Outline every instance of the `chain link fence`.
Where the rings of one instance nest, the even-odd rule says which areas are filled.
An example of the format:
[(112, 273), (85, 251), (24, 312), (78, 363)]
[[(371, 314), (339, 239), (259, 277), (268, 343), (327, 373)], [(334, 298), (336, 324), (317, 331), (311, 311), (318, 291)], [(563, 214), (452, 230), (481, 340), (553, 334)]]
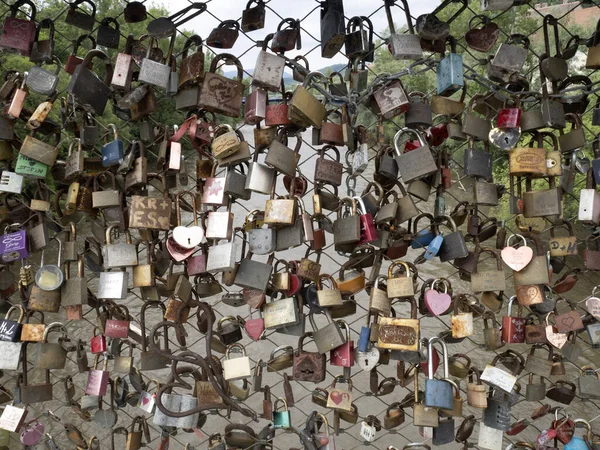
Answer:
[[(353, 401), (358, 408), (359, 418), (356, 424), (340, 421), (336, 446), (348, 450), (364, 447), (385, 448), (389, 445), (401, 447), (411, 442), (429, 442), (412, 423), (412, 408), (405, 408), (406, 421), (395, 429), (378, 431), (374, 443), (365, 442), (359, 435), (361, 423), (368, 415), (376, 415), (381, 421), (390, 405), (401, 400), (411, 393), (413, 386), (403, 387), (397, 383), (392, 393), (377, 395), (370, 390), (370, 375), (355, 365), (351, 371)], [(39, 417), (60, 448), (75, 448), (66, 435), (64, 423), (77, 424), (87, 442), (93, 436), (97, 436), (100, 448), (111, 448), (111, 430), (101, 428), (91, 417), (88, 422), (75, 413), (65, 394), (64, 383), (67, 376), (72, 376), (76, 387), (75, 401), (84, 394), (87, 373), (77, 373), (75, 355), (70, 353), (65, 369), (50, 372), (55, 400), (28, 406), (28, 419)], [(190, 432), (179, 430), (170, 434), (170, 448), (183, 448), (186, 443), (207, 449), (211, 433), (223, 433), (227, 423), (246, 423), (257, 431), (269, 422), (261, 418), (256, 422), (234, 411), (229, 418), (225, 410), (207, 411), (207, 418), (203, 426)], [(374, 162), (379, 146), (376, 140), (378, 120), (364, 111), (359, 94), (352, 94), (348, 100), (350, 111), (373, 136), (369, 141), (370, 167), (358, 177), (351, 177), (348, 166), (339, 195), (360, 194), (373, 178)], [(482, 318), (475, 319), (475, 334), (458, 343), (448, 345), (450, 354), (463, 353), (481, 370), (495, 355), (509, 347), (526, 356), (531, 348), (524, 344), (511, 344), (494, 352), (483, 349)], [(463, 174), (463, 151), (469, 143), (449, 145), (452, 172), (455, 177), (451, 188), (444, 190), (447, 212), (461, 201), (472, 202), (472, 180)], [(318, 406), (310, 400), (316, 384), (293, 381), (295, 404), (290, 409), (292, 424), (302, 427), (311, 411), (318, 410), (326, 415), (333, 436), (334, 412)], [(268, 360), (273, 349), (282, 345), (298, 346), (297, 337), (267, 331), (263, 340), (255, 341), (245, 336), (242, 341), (253, 364)], [(503, 91), (485, 78), (485, 55), (473, 53), (465, 43), (463, 33), (457, 35), (459, 52), (469, 54), (476, 64), (464, 64), (464, 75), (469, 85), (478, 85), (492, 94)], [(554, 382), (561, 379), (575, 382), (583, 365), (597, 366), (600, 361), (587, 333), (581, 332), (575, 338), (582, 355), (575, 361), (566, 361), (567, 376), (549, 378)], [(81, 338), (88, 346), (96, 323), (97, 309), (84, 307), (84, 319), (79, 321), (66, 321), (64, 311), (56, 315), (46, 313), (46, 323), (57, 320), (65, 323), (71, 339)], [(461, 280), (456, 269), (448, 264), (430, 262), (418, 265), (420, 282), (443, 276), (451, 280), (454, 294), (470, 292), (470, 284)], [(586, 315), (585, 300), (600, 281), (596, 273), (583, 270), (577, 273), (579, 283), (563, 297), (577, 303), (577, 310)], [(300, 171), (310, 182), (305, 199), (309, 199), (314, 191), (312, 173), (320, 146), (311, 145), (310, 132), (305, 132), (301, 150)], [(318, 2), (302, 2), (305, 13), (300, 19), (302, 34), (317, 43), (298, 52), (309, 60), (320, 48), (319, 37), (309, 33), (304, 24), (319, 21), (320, 9)], [(588, 419), (594, 428), (599, 412), (598, 401), (577, 397), (563, 410), (573, 417)], [(388, 77), (408, 82), (415, 77), (434, 74), (439, 55), (426, 53), (422, 68), (414, 65)], [(356, 296), (357, 313), (344, 319), (350, 326), (352, 339), (357, 340), (361, 327), (368, 321), (368, 294), (362, 292)], [(520, 399), (512, 409), (513, 421), (530, 417), (532, 411), (543, 403), (561, 406), (547, 399), (543, 402), (527, 402), (524, 395), (528, 374), (523, 372), (519, 380), (521, 386)], [(235, 287), (223, 286), (223, 293), (205, 300), (214, 308), (218, 319), (230, 315), (251, 318), (249, 307), (232, 308), (221, 301), (222, 295)], [(329, 234), (328, 245), (321, 255), (322, 272), (337, 277), (340, 267), (347, 258), (336, 253)], [(526, 430), (515, 436), (504, 436), (504, 445), (518, 441), (534, 442), (538, 434), (549, 426), (552, 414), (534, 421)], [(421, 336), (430, 337), (450, 329), (450, 315), (421, 318)], [(267, 196), (254, 194), (249, 202), (236, 202), (231, 209), (235, 215), (235, 226), (241, 226), (246, 215), (254, 208), (263, 209)], [(532, 19), (539, 20), (539, 26), (533, 34), (539, 35), (546, 11), (532, 3), (504, 11), (486, 13), (494, 21), (515, 14), (515, 8), (527, 8)], [(186, 324), (188, 349), (204, 355), (205, 337), (198, 329), (194, 318)], [(196, 190), (195, 166), (196, 150), (186, 146), (185, 160), (188, 167), (186, 185), (180, 181), (177, 190)], [(283, 397), (284, 372), (268, 372), (265, 368), (262, 384), (270, 386), (273, 398)], [(271, 445), (281, 450), (301, 446), (296, 435), (279, 430)], [(133, 417), (145, 414), (136, 406), (126, 405), (118, 409), (118, 426), (130, 427)], [(131, 288), (128, 299), (122, 302), (138, 321), (143, 302), (138, 289)], [(566, 5), (557, 19), (563, 35), (571, 35), (567, 21), (570, 14), (582, 7), (582, 3), (574, 2)], [(252, 389), (243, 404), (261, 415), (264, 394)], [(396, 361), (376, 366), (379, 381), (396, 376)], [(146, 447), (158, 449), (162, 430), (153, 424), (151, 415), (147, 415), (152, 439)], [(304, 256), (307, 246), (276, 253), (278, 259), (295, 260)], [(478, 208), (484, 219), (506, 210), (509, 196), (504, 194), (499, 208)], [(136, 122), (122, 121), (118, 126), (124, 141), (129, 144), (128, 134), (135, 137)], [(18, 372), (5, 371), (0, 383), (10, 392), (15, 387)], [(169, 369), (142, 373), (145, 380), (168, 381)], [(343, 370), (328, 364), (326, 380), (317, 386), (328, 387)], [(596, 133), (584, 120), (587, 143), (583, 149), (590, 156)], [(267, 0), (267, 14), (282, 20), (286, 17), (285, 11)], [(386, 122), (387, 135), (403, 127), (402, 115)], [(525, 109), (540, 107), (538, 92), (532, 87), (532, 96), (522, 103)], [(249, 41), (247, 49), (240, 57), (256, 48), (258, 33), (247, 34), (241, 31), (241, 36)], [(90, 235), (87, 217), (81, 217), (77, 232), (82, 239)], [(410, 304), (397, 302), (393, 305), (399, 317), (409, 317)], [(581, 257), (569, 257), (561, 275), (572, 268), (583, 267)], [(576, 225), (579, 249), (584, 247), (585, 237), (593, 231)], [(252, 126), (239, 124), (237, 128), (242, 132), (253, 150)], [(373, 0), (372, 18), (386, 14), (383, 2)], [(146, 319), (146, 333), (162, 318), (154, 310)], [(30, 369), (29, 383), (41, 382), (44, 376), (40, 370)], [(463, 402), (463, 416), (474, 415), (478, 420), (482, 413)], [(514, 225), (514, 216), (504, 217), (508, 235), (519, 231)], [(86, 276), (90, 290), (96, 292), (98, 278), (88, 270)], [(538, 66), (532, 63), (525, 77), (535, 83), (537, 79)], [(156, 158), (160, 141), (145, 147), (151, 159)], [(208, 0), (206, 13), (218, 21), (226, 18), (214, 16), (212, 8), (219, 0)], [(481, 12), (470, 3), (460, 15), (470, 17)], [(56, 48), (55, 52), (61, 61), (65, 61), (72, 48)], [(385, 34), (375, 29), (376, 46), (385, 48)], [(506, 153), (495, 153), (494, 165), (506, 166)], [(507, 299), (514, 293), (510, 288), (504, 295), (504, 307), (497, 315), (499, 320), (506, 312)], [(432, 211), (433, 200), (416, 204), (420, 211)], [(173, 103), (157, 92), (159, 109)], [(577, 204), (578, 196), (566, 194), (563, 205)], [(411, 249), (404, 259), (413, 261), (423, 252)], [(114, 448), (125, 448), (124, 436), (116, 435)], [(60, 23), (68, 7), (65, 2), (64, 9), (50, 18)], [(20, 448), (19, 436), (13, 433), (9, 448)], [(180, 348), (180, 343), (171, 335), (169, 341), (173, 352)], [(106, 131), (110, 131), (102, 117), (96, 117), (97, 126)], [(374, 65), (367, 66), (371, 79), (380, 75)], [(354, 4), (346, 1), (346, 20), (350, 19)], [(9, 4), (2, 1), (1, 18), (9, 14)], [(46, 17), (43, 4), (38, 6), (37, 21)], [(591, 100), (584, 117), (591, 115), (596, 102)], [(585, 185), (585, 175), (577, 175), (576, 186)], [(320, 91), (330, 99), (332, 105), (340, 105), (339, 99)], [(138, 345), (134, 353), (135, 365), (139, 365), (140, 349)], [(468, 444), (477, 445), (477, 426)], [(504, 38), (518, 30), (500, 29)], [(9, 301), (18, 305), (21, 301), (17, 292)], [(230, 5), (241, 13), (243, 3), (235, 2)], [(559, 302), (559, 312), (569, 309), (568, 303)], [(60, 424), (48, 415), (49, 410), (62, 419)], [(587, 86), (590, 95), (598, 91), (598, 85)], [(111, 407), (108, 396), (103, 398), (103, 409)], [(589, 13), (600, 17), (597, 6), (592, 6)], [(33, 367), (33, 351), (28, 351), (29, 367)], [(185, 223), (192, 223), (191, 214), (183, 213)], [(462, 396), (466, 394), (466, 382), (460, 381)], [(45, 221), (55, 220), (58, 228), (64, 226), (48, 214)], [(145, 261), (145, 250), (142, 244), (139, 259)], [(389, 262), (385, 260), (380, 273), (386, 273)], [(317, 328), (324, 325), (323, 317), (317, 317)], [(541, 56), (533, 46), (530, 51), (535, 58)], [(486, 268), (492, 261), (482, 259), (481, 266)], [(39, 261), (33, 257), (30, 261), (37, 270)], [(65, 131), (63, 143), (73, 138)], [(278, 179), (277, 192), (283, 191), (282, 182)], [(69, 78), (61, 67), (60, 79)], [(306, 209), (312, 213), (312, 205), (307, 200)], [(57, 25), (56, 32), (59, 36), (64, 28)], [(456, 428), (463, 421), (457, 417), (455, 421)], [(175, 265), (175, 272), (182, 271), (182, 266)], [(44, 441), (34, 448), (45, 448)], [(157, 127), (162, 124), (150, 116)], [(19, 266), (9, 268), (16, 273)], [(185, 38), (190, 35), (178, 30)], [(245, 76), (252, 76), (246, 69)], [(434, 88), (427, 95), (436, 93)]]

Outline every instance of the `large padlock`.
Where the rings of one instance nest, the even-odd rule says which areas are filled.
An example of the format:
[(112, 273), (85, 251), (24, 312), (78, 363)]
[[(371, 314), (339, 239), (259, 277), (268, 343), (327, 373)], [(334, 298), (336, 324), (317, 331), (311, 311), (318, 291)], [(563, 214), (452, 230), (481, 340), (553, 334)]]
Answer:
[[(423, 178), (433, 174), (438, 170), (437, 166), (430, 149), (426, 144), (422, 136), (418, 131), (407, 128), (402, 128), (394, 135), (394, 144), (396, 156), (396, 160), (400, 175), (404, 183)], [(419, 141), (420, 145), (417, 149), (402, 153), (400, 149), (400, 140), (404, 134), (412, 134), (416, 135)]]
[(326, 0), (321, 5), (321, 19), (320, 23), (321, 31), (321, 54), (323, 58), (331, 58), (339, 52), (344, 44), (346, 35), (344, 23), (345, 19), (344, 14), (343, 0)]
[[(501, 44), (493, 58), (488, 65), (488, 76), (494, 81), (507, 83), (513, 78), (517, 77), (522, 69), (527, 58), (530, 42), (528, 37), (520, 34), (512, 34), (508, 37), (506, 42)], [(520, 47), (514, 44), (520, 44), (524, 47)]]
[(171, 75), (171, 70), (170, 63), (174, 45), (175, 35), (173, 35), (170, 40), (169, 49), (165, 59), (163, 60), (167, 63), (158, 62), (151, 59), (151, 49), (153, 48), (154, 38), (151, 38), (151, 42), (148, 46), (147, 52), (141, 63), (138, 78), (139, 81), (159, 88), (167, 90), (169, 86), (169, 82)]
[(511, 421), (510, 410), (511, 410), (508, 398), (508, 394), (503, 393), (501, 399), (494, 398), (492, 389), (491, 389), (487, 399), (487, 406), (483, 414), (483, 423), (488, 427), (504, 431), (509, 431)]
[[(428, 359), (428, 377), (425, 382), (425, 406), (432, 408), (439, 408), (452, 410), (454, 401), (453, 386), (447, 380), (449, 379), (447, 347), (444, 341), (438, 338), (430, 338), (428, 345), (428, 353), (430, 356)], [(437, 342), (441, 343), (442, 347), (444, 366), (444, 379), (440, 380), (434, 379), (433, 366), (433, 344)]]
[[(32, 1), (26, 0), (19, 0), (10, 5), (10, 16), (5, 18), (3, 28), (2, 34), (0, 38), (0, 47), (17, 50), (24, 56), (29, 56), (32, 45), (34, 43), (36, 32), (36, 8)], [(22, 19), (16, 17), (18, 10), (24, 5), (28, 5), (32, 11), (29, 16), (30, 20)]]
[(402, 0), (402, 8), (404, 11), (408, 28), (408, 33), (397, 33), (391, 12), (391, 4), (387, 3), (385, 5), (390, 33), (388, 48), (395, 59), (406, 60), (418, 60), (422, 59), (423, 53), (420, 37), (416, 34), (413, 27), (412, 18), (410, 14), (409, 5), (407, 0)]
[[(242, 104), (244, 87), (242, 83), (243, 73), (243, 68), (239, 60), (232, 55), (224, 53), (213, 58), (209, 71), (205, 74), (200, 97), (200, 106), (210, 112), (219, 113), (232, 117), (239, 117)], [(222, 61), (226, 64), (235, 65), (237, 68), (237, 79), (231, 79), (216, 73), (217, 64)]]
[(111, 268), (130, 267), (138, 265), (138, 258), (136, 246), (131, 242), (131, 237), (129, 230), (125, 231), (126, 243), (113, 243), (112, 238), (113, 230), (117, 229), (120, 226), (115, 224), (107, 228), (106, 233), (106, 244), (103, 248), (104, 268)]
[[(104, 52), (95, 49), (89, 51), (84, 58), (83, 62), (76, 68), (67, 87), (67, 92), (71, 94), (77, 99), (78, 103), (89, 106), (92, 112), (99, 115), (103, 114), (107, 102), (111, 91), (109, 86), (112, 79), (113, 67), (108, 57)], [(104, 81), (100, 80), (99, 77), (88, 68), (92, 60), (97, 57), (105, 61), (106, 69), (106, 75)]]
[[(423, 92), (414, 91), (409, 94), (410, 103), (405, 115), (405, 123), (407, 128), (424, 129), (432, 127), (432, 112), (427, 97)], [(419, 100), (414, 101), (415, 98)]]
[(281, 56), (267, 52), (267, 46), (269, 41), (273, 38), (273, 34), (269, 34), (263, 39), (262, 49), (258, 55), (252, 79), (252, 85), (260, 87), (269, 91), (275, 92), (279, 90), (281, 86), (284, 68), (285, 68), (285, 61)]

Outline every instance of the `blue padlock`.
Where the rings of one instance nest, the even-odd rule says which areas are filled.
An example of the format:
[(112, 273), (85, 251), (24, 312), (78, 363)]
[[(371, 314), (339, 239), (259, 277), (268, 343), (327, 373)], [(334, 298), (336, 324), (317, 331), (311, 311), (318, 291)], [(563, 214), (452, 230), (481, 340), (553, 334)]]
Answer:
[[(581, 437), (574, 434), (573, 435), (570, 441), (564, 445), (564, 450), (590, 450), (585, 440)], [(573, 421), (576, 430), (578, 424), (583, 425), (586, 429), (586, 434), (590, 443), (592, 441), (591, 430), (591, 426), (587, 420), (581, 419), (577, 419)]]
[(370, 340), (370, 335), (371, 331), (370, 326), (366, 325), (368, 326), (362, 326), (360, 332), (360, 334), (358, 342), (358, 351), (363, 352), (367, 352), (369, 348)]
[(456, 92), (464, 87), (463, 64), (463, 59), (461, 54), (456, 53), (456, 39), (449, 35), (446, 39), (446, 43), (450, 43), (451, 52), (439, 62), (436, 70), (437, 92), (438, 95), (449, 96)]
[(105, 142), (101, 149), (102, 155), (102, 165), (105, 167), (110, 167), (114, 166), (119, 165), (123, 162), (124, 155), (123, 142), (118, 139), (118, 133), (115, 125), (110, 123), (107, 127), (112, 128), (114, 135), (114, 140), (110, 142), (106, 142), (106, 134), (105, 137)]
[(422, 213), (415, 217), (413, 224), (413, 238), (411, 242), (411, 247), (414, 249), (420, 249), (428, 246), (435, 237), (436, 236), (431, 226), (428, 228), (418, 231), (418, 223), (422, 217), (427, 217), (432, 225), (434, 221), (433, 215), (426, 213)]
[(436, 236), (435, 237), (431, 242), (430, 242), (424, 255), (424, 258), (427, 260), (433, 259), (436, 255), (437, 256), (442, 245), (444, 240), (443, 236), (441, 234)]
[[(445, 342), (441, 339), (437, 337), (429, 338), (428, 349), (428, 377), (425, 381), (425, 406), (429, 407), (453, 410), (454, 395), (452, 384), (448, 382), (449, 378), (447, 348)], [(433, 344), (438, 341), (442, 346), (443, 359), (444, 363), (444, 380), (437, 380), (433, 378), (433, 360), (430, 355), (433, 355)]]

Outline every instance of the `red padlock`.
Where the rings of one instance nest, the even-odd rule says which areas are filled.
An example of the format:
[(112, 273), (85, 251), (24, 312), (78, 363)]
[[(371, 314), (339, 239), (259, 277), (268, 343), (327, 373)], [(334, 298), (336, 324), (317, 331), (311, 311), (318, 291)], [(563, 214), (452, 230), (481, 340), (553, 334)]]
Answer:
[(286, 92), (282, 80), (282, 103), (267, 103), (266, 110), (265, 121), (265, 125), (270, 126), (286, 126), (292, 124), (288, 117), (288, 102), (291, 98), (292, 94), (291, 92)]
[(344, 367), (350, 367), (354, 366), (355, 360), (355, 352), (354, 343), (351, 339), (350, 332), (350, 328), (347, 323), (343, 320), (338, 320), (337, 322), (340, 328), (345, 328), (346, 332), (346, 342), (340, 346), (334, 349), (330, 350), (330, 362), (332, 365)]
[(104, 353), (107, 349), (106, 337), (101, 334), (97, 334), (100, 330), (96, 327), (94, 330), (94, 335), (92, 338), (90, 343), (91, 347), (91, 351), (93, 354)]
[(505, 433), (509, 436), (513, 436), (518, 434), (528, 427), (530, 423), (527, 419), (521, 419), (511, 425), (511, 428)]
[(290, 268), (290, 285), (289, 289), (284, 292), (287, 297), (291, 297), (298, 293), (302, 287), (302, 281), (297, 274), (298, 266), (298, 261), (294, 260), (289, 262)]
[[(424, 373), (428, 373), (428, 357), (429, 359), (428, 350), (428, 339), (422, 339), (421, 343), (421, 347), (422, 351), (425, 356), (425, 360), (420, 363), (421, 371)], [(432, 346), (433, 351), (432, 356), (433, 372), (434, 376), (440, 364), (440, 357), (438, 352), (436, 348)]]
[[(502, 318), (502, 340), (507, 343), (525, 343), (525, 330), (527, 319), (519, 316), (510, 316), (513, 302), (518, 297), (512, 296), (509, 301), (507, 315)], [(519, 315), (522, 313), (522, 305), (518, 306)]]
[(446, 123), (442, 123), (432, 127), (427, 131), (426, 136), (428, 142), (430, 146), (437, 147), (443, 144), (448, 137), (448, 131)]
[(417, 140), (408, 140), (407, 142), (406, 140), (405, 146), (404, 153), (406, 153), (416, 149), (420, 147), (421, 146), (419, 141)]
[(367, 213), (365, 205), (361, 197), (358, 196), (353, 198), (360, 204), (361, 209), (359, 217), (360, 218), (361, 232), (360, 241), (359, 239), (358, 245), (366, 244), (375, 240), (378, 238), (377, 230), (375, 226), (373, 217), (371, 213)]
[(516, 128), (520, 127), (520, 122), (522, 111), (520, 107), (520, 101), (518, 97), (515, 106), (511, 107), (506, 107), (506, 102), (504, 103), (504, 107), (500, 109), (498, 113), (496, 126), (501, 129)]
[[(1, 36), (0, 37), (0, 47), (19, 50), (22, 56), (30, 56), (31, 47), (35, 39), (36, 29), (36, 24), (35, 20), (36, 12), (36, 8), (32, 1), (26, 0), (20, 0), (15, 2), (10, 8), (10, 16), (5, 19)], [(30, 20), (21, 19), (16, 17), (18, 9), (24, 5), (29, 5), (31, 9)]]
[[(120, 320), (108, 319), (105, 326), (105, 336), (113, 338), (121, 338), (125, 339), (128, 337), (129, 325), (130, 322), (126, 320)], [(92, 341), (92, 347), (93, 345), (93, 339)], [(95, 352), (92, 350), (93, 353), (97, 353)]]
[(557, 408), (555, 412), (555, 420), (551, 424), (551, 428), (556, 431), (556, 438), (563, 444), (567, 444), (572, 438), (574, 434), (575, 426), (573, 420), (569, 419), (568, 416), (558, 420), (558, 413), (561, 408)]

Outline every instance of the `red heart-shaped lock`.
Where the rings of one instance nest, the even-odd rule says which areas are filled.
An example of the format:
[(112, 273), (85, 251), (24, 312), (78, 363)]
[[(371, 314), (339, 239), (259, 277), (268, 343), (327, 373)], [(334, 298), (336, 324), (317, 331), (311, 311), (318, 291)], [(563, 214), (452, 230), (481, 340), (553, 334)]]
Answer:
[(465, 35), (465, 40), (468, 46), (480, 52), (488, 52), (495, 44), (500, 33), (498, 25), (494, 23), (489, 23), (480, 28), (469, 29)]

